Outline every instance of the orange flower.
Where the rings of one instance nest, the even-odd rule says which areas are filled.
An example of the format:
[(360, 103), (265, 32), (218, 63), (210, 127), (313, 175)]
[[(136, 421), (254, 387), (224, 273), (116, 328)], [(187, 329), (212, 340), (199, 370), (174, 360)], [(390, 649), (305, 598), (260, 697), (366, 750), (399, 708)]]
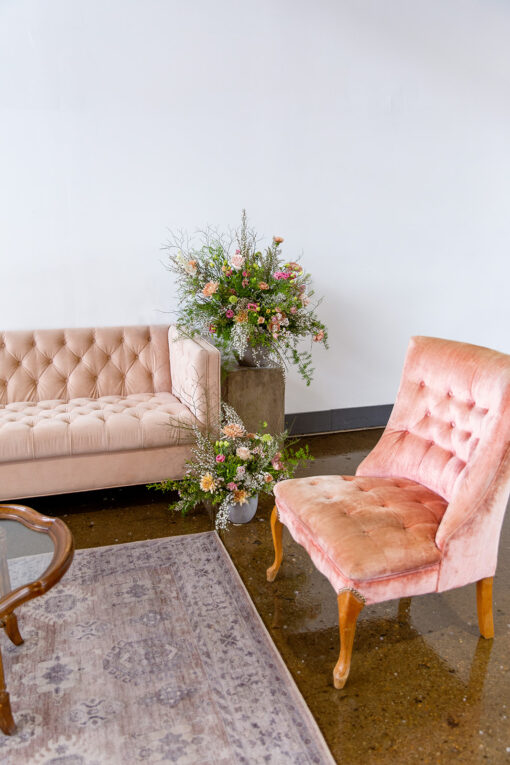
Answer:
[(266, 483), (270, 483), (274, 480), (272, 475), (268, 473), (267, 472), (264, 476), (264, 479)]
[(244, 490), (238, 490), (234, 491), (234, 502), (241, 504), (243, 504), (247, 503), (247, 500), (248, 496), (246, 491)]
[(219, 286), (219, 282), (213, 282), (211, 281), (206, 284), (203, 289), (202, 292), (204, 296), (209, 297), (213, 295), (217, 290)]
[(222, 428), (222, 432), (226, 437), (231, 438), (238, 438), (243, 436), (245, 432), (243, 427), (242, 427), (236, 423), (229, 423)]
[(262, 281), (260, 281), (258, 287), (259, 285), (259, 289), (264, 290), (268, 290), (269, 288), (268, 284)]
[(279, 236), (273, 236), (273, 242), (276, 244), (280, 244), (284, 242), (284, 238), (283, 238)]
[(259, 324), (265, 323), (264, 322), (265, 320), (263, 316), (259, 316), (257, 322)]
[(190, 275), (192, 275), (196, 273), (197, 269), (197, 264), (196, 260), (191, 260), (187, 262), (188, 263), (184, 266), (184, 270)]
[(246, 323), (248, 320), (248, 311), (244, 310), (242, 310), (238, 312), (238, 313), (235, 317), (234, 321), (237, 323)]
[(319, 342), (323, 340), (325, 335), (324, 330), (320, 330), (313, 338), (315, 342)]
[(303, 269), (301, 265), (295, 262), (290, 262), (286, 264), (288, 268), (298, 273), (302, 273)]

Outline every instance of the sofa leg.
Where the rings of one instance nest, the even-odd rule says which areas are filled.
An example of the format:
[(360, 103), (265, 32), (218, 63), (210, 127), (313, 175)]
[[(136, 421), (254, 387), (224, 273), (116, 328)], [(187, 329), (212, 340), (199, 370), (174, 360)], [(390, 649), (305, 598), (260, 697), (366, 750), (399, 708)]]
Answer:
[(267, 581), (271, 582), (275, 579), (282, 562), (283, 556), (282, 536), (283, 530), (283, 525), (279, 520), (276, 506), (275, 504), (271, 516), (271, 526), (275, 555), (275, 559), (273, 565), (267, 569)]
[(492, 598), (493, 584), (493, 576), (477, 581), (477, 603), (478, 621), (480, 633), (484, 638), (489, 639), (494, 637), (493, 608)]
[(347, 589), (340, 592), (338, 596), (339, 625), (340, 639), (340, 652), (338, 661), (334, 669), (333, 673), (334, 687), (341, 690), (345, 685), (349, 674), (351, 661), (352, 651), (357, 619), (364, 606), (364, 601), (362, 597), (350, 590)]
[(6, 615), (3, 619), (3, 625), (6, 633), (10, 640), (16, 645), (20, 645), (24, 642), (21, 636), (19, 631), (17, 619), (16, 614), (12, 613)]

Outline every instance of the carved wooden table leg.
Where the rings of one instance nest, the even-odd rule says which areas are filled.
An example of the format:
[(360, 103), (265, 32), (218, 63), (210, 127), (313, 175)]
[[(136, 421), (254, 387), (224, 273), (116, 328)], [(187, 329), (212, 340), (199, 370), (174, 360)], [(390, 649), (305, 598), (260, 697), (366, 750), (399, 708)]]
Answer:
[(333, 674), (334, 686), (338, 689), (343, 689), (349, 675), (353, 644), (356, 626), (358, 616), (364, 606), (364, 599), (351, 590), (342, 590), (338, 595), (339, 626), (340, 638), (340, 652), (338, 661), (334, 669)]
[(282, 535), (283, 531), (283, 526), (278, 517), (278, 512), (275, 504), (272, 512), (271, 519), (271, 527), (275, 553), (275, 559), (273, 565), (267, 569), (267, 581), (271, 582), (274, 581), (280, 567), (283, 557)]
[(9, 694), (6, 689), (1, 651), (0, 652), (0, 727), (4, 734), (11, 735), (15, 732), (16, 728), (12, 714), (10, 703)]
[(24, 641), (20, 634), (18, 626), (17, 618), (15, 613), (11, 613), (3, 617), (3, 624), (6, 634), (15, 645), (21, 645)]

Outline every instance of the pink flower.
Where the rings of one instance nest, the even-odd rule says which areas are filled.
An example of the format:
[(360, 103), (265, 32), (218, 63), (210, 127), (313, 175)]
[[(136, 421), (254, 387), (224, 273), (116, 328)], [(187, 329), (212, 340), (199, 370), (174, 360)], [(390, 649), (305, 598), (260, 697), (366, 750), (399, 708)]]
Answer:
[(225, 455), (223, 454), (219, 454), (217, 455), (216, 456), (216, 462), (221, 463), (225, 461)]
[(258, 305), (255, 303), (248, 303), (247, 305), (247, 309), (256, 311), (258, 309)]
[(213, 334), (216, 333), (216, 327), (214, 325), (210, 324), (209, 327), (209, 332)]
[(225, 272), (226, 276), (229, 277), (231, 276), (233, 272), (232, 269), (227, 269)]
[(273, 274), (273, 277), (277, 280), (284, 280), (288, 279), (291, 275), (291, 274), (287, 272), (278, 271)]
[(244, 259), (240, 253), (240, 251), (236, 251), (236, 253), (232, 256), (231, 260), (231, 264), (234, 269), (237, 270), (241, 269), (244, 264)]
[(270, 483), (274, 480), (272, 475), (268, 473), (267, 472), (264, 476), (264, 479), (266, 483)]
[(320, 330), (313, 338), (315, 342), (319, 342), (323, 340), (325, 335), (324, 330)]
[(240, 254), (241, 250), (240, 252), (240, 249), (236, 249), (235, 254)]
[(265, 323), (264, 322), (265, 320), (263, 316), (259, 316), (257, 322), (259, 324)]
[(295, 314), (297, 312), (297, 308), (294, 306), (293, 305), (290, 309), (290, 313), (293, 314)]
[(242, 274), (244, 277), (248, 277), (248, 273), (247, 271), (243, 271)]
[(281, 455), (278, 451), (275, 455), (271, 461), (272, 466), (273, 465), (274, 469), (279, 471), (283, 470), (283, 465), (281, 461)]
[(238, 466), (236, 471), (237, 477), (241, 477), (245, 475), (246, 470), (245, 466)]
[(249, 282), (249, 280), (245, 278), (242, 281), (242, 286), (243, 288), (248, 286)]
[(273, 242), (278, 245), (284, 242), (284, 240), (282, 237), (278, 236), (273, 236)]
[(226, 311), (225, 316), (230, 319), (231, 317), (232, 319), (234, 315), (234, 311), (230, 309)]
[(234, 482), (229, 482), (226, 487), (229, 491), (236, 491), (238, 488), (237, 484)]

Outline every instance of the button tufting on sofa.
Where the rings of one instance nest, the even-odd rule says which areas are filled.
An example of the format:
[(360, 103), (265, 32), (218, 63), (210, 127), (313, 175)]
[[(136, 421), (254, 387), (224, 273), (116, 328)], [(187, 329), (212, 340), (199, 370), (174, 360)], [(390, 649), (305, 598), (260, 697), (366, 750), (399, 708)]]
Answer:
[[(0, 484), (4, 499), (54, 492), (80, 490), (181, 476), (192, 438), (190, 426), (216, 420), (219, 403), (219, 352), (203, 340), (178, 339), (172, 328), (162, 325), (151, 327), (100, 328), (6, 332), (0, 335), (0, 474)], [(58, 460), (80, 458), (83, 454), (96, 458), (95, 467), (60, 470)], [(32, 464), (39, 459), (57, 460), (47, 471), (42, 465), (32, 471)], [(153, 460), (150, 452), (140, 458), (137, 452), (154, 448), (159, 456)], [(190, 406), (186, 406), (177, 398), (181, 393)], [(208, 412), (203, 411), (202, 399), (208, 402)], [(173, 454), (177, 454), (178, 466), (173, 465)], [(111, 476), (107, 467), (113, 458)], [(117, 462), (119, 453), (127, 455)], [(98, 480), (94, 471), (102, 474)]]

